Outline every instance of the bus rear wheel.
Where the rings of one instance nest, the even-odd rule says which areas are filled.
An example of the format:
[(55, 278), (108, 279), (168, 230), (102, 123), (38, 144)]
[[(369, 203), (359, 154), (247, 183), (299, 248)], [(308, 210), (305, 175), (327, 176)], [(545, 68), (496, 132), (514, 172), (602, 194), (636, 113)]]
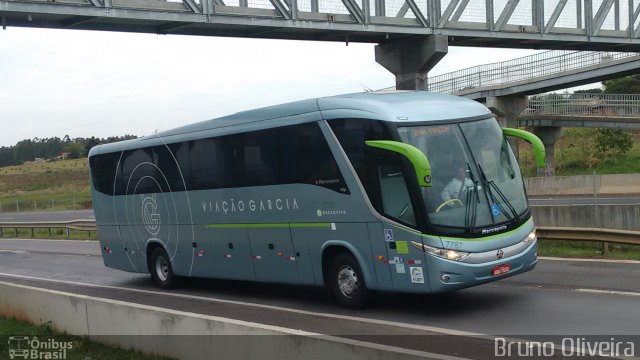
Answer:
[(177, 282), (177, 279), (173, 272), (170, 260), (165, 250), (160, 247), (156, 247), (153, 251), (150, 259), (149, 268), (154, 284), (159, 287), (165, 289), (171, 289), (175, 287)]
[(361, 269), (354, 257), (346, 253), (339, 253), (334, 258), (331, 263), (329, 271), (329, 281), (328, 285), (334, 299), (342, 306), (350, 308), (363, 308), (366, 302), (368, 293)]

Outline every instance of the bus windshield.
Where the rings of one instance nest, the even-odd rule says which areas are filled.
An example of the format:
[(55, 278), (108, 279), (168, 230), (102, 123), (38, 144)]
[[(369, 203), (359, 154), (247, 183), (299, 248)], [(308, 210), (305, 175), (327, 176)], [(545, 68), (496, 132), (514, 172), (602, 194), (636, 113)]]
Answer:
[(400, 127), (398, 131), (402, 140), (422, 150), (429, 157), (433, 176), (432, 187), (420, 188), (430, 222), (433, 226), (456, 228), (464, 228), (465, 232), (487, 234), (500, 231), (502, 227), (496, 225), (511, 222), (519, 223), (521, 215), (526, 211), (528, 206), (521, 176), (515, 157), (495, 119), (491, 118), (484, 120), (454, 124), (444, 124), (425, 126)]

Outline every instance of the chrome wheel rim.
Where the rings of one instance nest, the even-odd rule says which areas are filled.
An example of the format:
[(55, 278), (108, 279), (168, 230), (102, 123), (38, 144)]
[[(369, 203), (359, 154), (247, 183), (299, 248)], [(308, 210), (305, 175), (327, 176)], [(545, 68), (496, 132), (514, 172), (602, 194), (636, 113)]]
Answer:
[(167, 261), (164, 256), (159, 256), (156, 258), (155, 265), (156, 273), (159, 279), (164, 282), (168, 279), (169, 269), (169, 265)]
[(352, 298), (359, 289), (360, 285), (357, 275), (355, 271), (352, 267), (346, 265), (341, 267), (337, 275), (338, 287), (340, 291), (344, 296), (348, 298)]

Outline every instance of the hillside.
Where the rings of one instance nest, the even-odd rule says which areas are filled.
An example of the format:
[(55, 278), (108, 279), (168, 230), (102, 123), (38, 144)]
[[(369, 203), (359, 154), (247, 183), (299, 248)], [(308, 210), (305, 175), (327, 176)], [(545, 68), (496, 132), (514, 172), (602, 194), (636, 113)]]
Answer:
[(33, 164), (10, 166), (0, 168), (0, 211), (4, 212), (23, 211), (40, 211), (63, 210), (86, 209), (91, 208), (91, 198), (89, 190), (89, 173), (86, 157), (81, 159), (65, 160)]

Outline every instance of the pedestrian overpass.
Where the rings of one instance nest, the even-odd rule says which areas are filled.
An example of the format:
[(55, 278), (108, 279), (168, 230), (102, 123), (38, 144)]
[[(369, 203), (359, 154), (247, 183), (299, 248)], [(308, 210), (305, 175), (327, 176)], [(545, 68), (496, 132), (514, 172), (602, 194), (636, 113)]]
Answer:
[(472, 67), (428, 78), (428, 91), (446, 93), (465, 97), (484, 102), (487, 98), (501, 96), (518, 96), (539, 94), (626, 76), (640, 72), (640, 52), (626, 52), (562, 51), (548, 51), (511, 60)]
[(11, 26), (156, 33), (167, 34), (199, 35), (379, 43), (410, 36), (441, 35), (453, 46), (504, 47), (508, 48), (634, 51), (640, 44), (640, 4), (636, 0), (412, 0), (0, 0), (0, 18), (3, 28)]
[(640, 130), (640, 94), (580, 94), (547, 94), (528, 97), (528, 106), (517, 118), (519, 126), (538, 127), (580, 127), (603, 128), (630, 130)]
[(640, 46), (640, 0), (335, 0), (0, 0), (0, 22), (3, 30), (10, 26), (48, 28), (235, 37), (376, 43), (375, 60), (396, 76), (396, 88), (406, 90), (427, 90), (427, 72), (447, 54), (449, 45), (458, 46), (609, 51), (637, 51)]

